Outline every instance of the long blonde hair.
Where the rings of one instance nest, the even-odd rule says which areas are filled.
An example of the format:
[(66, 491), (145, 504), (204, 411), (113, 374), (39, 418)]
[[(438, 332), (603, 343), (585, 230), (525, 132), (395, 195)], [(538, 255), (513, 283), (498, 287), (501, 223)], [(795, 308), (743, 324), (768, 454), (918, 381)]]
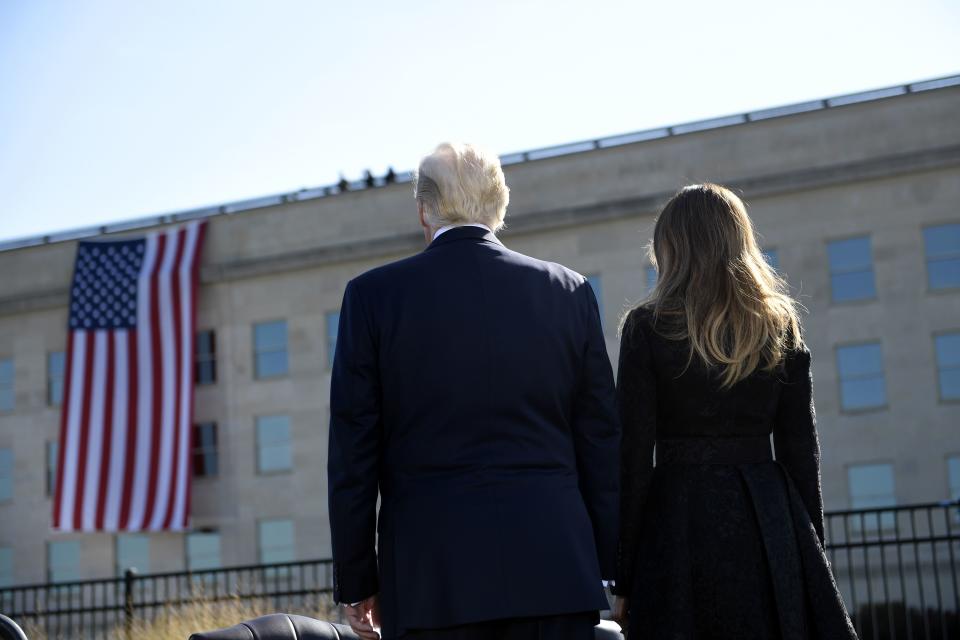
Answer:
[(659, 272), (658, 281), (648, 299), (640, 305), (653, 308), (656, 331), (669, 339), (689, 341), (688, 367), (695, 355), (707, 365), (719, 367), (722, 388), (728, 388), (758, 370), (771, 371), (779, 366), (788, 351), (802, 346), (798, 309), (800, 305), (789, 295), (786, 282), (767, 264), (757, 244), (752, 222), (742, 201), (729, 188), (707, 183), (684, 187), (665, 205), (656, 222), (651, 257)]

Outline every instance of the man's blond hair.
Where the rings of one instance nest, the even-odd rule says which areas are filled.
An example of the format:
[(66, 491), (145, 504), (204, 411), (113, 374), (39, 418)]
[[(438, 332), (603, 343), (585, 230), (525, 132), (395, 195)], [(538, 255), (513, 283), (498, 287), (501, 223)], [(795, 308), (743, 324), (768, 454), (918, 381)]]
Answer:
[(498, 157), (474, 145), (458, 143), (441, 143), (433, 152), (422, 159), (414, 179), (415, 197), (423, 206), (426, 223), (435, 228), (453, 224), (478, 223), (483, 224), (496, 231), (503, 227), (506, 210), (509, 200), (509, 192)]

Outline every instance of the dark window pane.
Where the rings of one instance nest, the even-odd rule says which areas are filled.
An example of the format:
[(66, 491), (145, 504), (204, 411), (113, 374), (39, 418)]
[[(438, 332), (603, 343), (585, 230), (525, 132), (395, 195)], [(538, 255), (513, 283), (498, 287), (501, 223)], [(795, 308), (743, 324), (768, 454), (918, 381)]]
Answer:
[(119, 534), (116, 541), (116, 570), (118, 576), (123, 576), (127, 569), (135, 569), (140, 573), (150, 573), (150, 540), (147, 534)]
[(932, 289), (947, 289), (960, 287), (960, 258), (954, 258), (950, 259), (941, 259), (928, 261), (928, 286)]
[(288, 372), (287, 351), (287, 325), (285, 321), (276, 321), (254, 325), (254, 365), (256, 378), (266, 378), (284, 375)]
[(257, 419), (257, 462), (258, 470), (262, 472), (292, 469), (292, 458), (289, 417), (282, 416), (264, 416)]
[(195, 476), (200, 477), (216, 476), (218, 472), (217, 426), (214, 422), (194, 425), (193, 436), (193, 471)]
[(257, 379), (275, 377), (284, 375), (288, 372), (287, 352), (285, 351), (277, 351), (261, 353), (257, 354), (256, 361), (256, 375)]
[[(9, 547), (0, 547), (0, 588), (12, 586), (14, 582), (13, 577), (13, 549)], [(7, 610), (12, 609), (12, 604), (8, 602), (0, 602), (0, 606)]]
[(936, 336), (935, 341), (936, 355), (938, 366), (942, 368), (951, 367), (960, 367), (960, 333), (952, 333)]
[(831, 274), (853, 271), (872, 269), (871, 244), (868, 236), (830, 242), (828, 246), (828, 255), (830, 266)]
[(886, 402), (885, 387), (881, 346), (878, 342), (865, 344), (842, 346), (837, 349), (837, 367), (840, 379), (841, 405), (844, 410), (859, 410), (884, 406)]
[(255, 347), (257, 351), (273, 349), (286, 349), (287, 343), (287, 327), (285, 321), (274, 321), (276, 322), (261, 323), (254, 326), (254, 335)]
[(850, 466), (848, 470), (848, 478), (852, 508), (859, 509), (892, 506), (896, 503), (895, 497), (893, 471), (892, 465), (885, 463)]
[(213, 384), (216, 380), (216, 363), (214, 360), (200, 361), (198, 360), (195, 364), (195, 380), (196, 384)]
[(215, 347), (214, 332), (211, 330), (205, 330), (197, 333), (196, 346), (197, 354), (200, 355), (210, 356), (215, 354)]
[(946, 400), (960, 400), (960, 332), (936, 336), (934, 341), (939, 378), (940, 398)]
[(841, 381), (841, 392), (843, 409), (852, 411), (880, 407), (885, 404), (885, 383), (882, 376)]
[(213, 384), (216, 380), (216, 362), (215, 339), (214, 331), (210, 330), (198, 332), (196, 337), (195, 360), (195, 384)]
[(186, 542), (187, 562), (187, 568), (194, 570), (220, 568), (220, 535), (216, 532), (197, 532), (188, 534)]
[(286, 519), (280, 520), (265, 520), (259, 522), (259, 561), (266, 564), (289, 562), (295, 560), (294, 530), (293, 521)]
[(960, 257), (960, 223), (955, 224), (939, 225), (924, 229), (924, 237), (926, 253), (928, 259), (942, 258), (955, 258)]
[(940, 398), (946, 400), (960, 400), (960, 367), (948, 369), (942, 369), (939, 376)]
[(46, 472), (47, 484), (46, 491), (48, 496), (54, 495), (56, 483), (56, 477), (58, 461), (58, 442), (47, 442), (46, 453)]
[(219, 472), (217, 452), (208, 452), (205, 456), (205, 462), (206, 476), (210, 477), (217, 476)]
[(0, 450), (0, 502), (10, 500), (13, 495), (13, 465), (14, 461), (12, 448), (4, 448)]
[(842, 346), (837, 349), (838, 368), (842, 378), (875, 374), (882, 372), (882, 351), (879, 343), (870, 343), (868, 344)]
[(832, 292), (832, 297), (835, 302), (845, 302), (875, 298), (876, 294), (873, 271), (865, 271), (850, 273), (836, 274), (831, 276)]
[(13, 411), (15, 402), (14, 397), (14, 365), (12, 359), (9, 358), (5, 359), (0, 359), (0, 411)]
[(874, 298), (876, 294), (871, 252), (871, 245), (869, 237), (861, 237), (831, 242), (827, 245), (831, 279), (832, 299), (836, 302), (846, 302)]
[(74, 581), (80, 579), (80, 542), (76, 540), (60, 541), (48, 542), (48, 562), (47, 566), (48, 572), (48, 581), (53, 582)]
[(49, 353), (47, 365), (47, 403), (52, 406), (59, 406), (62, 402), (65, 359), (65, 353), (61, 351)]
[(956, 500), (960, 499), (960, 456), (953, 456), (948, 459), (948, 470), (949, 498), (952, 500)]

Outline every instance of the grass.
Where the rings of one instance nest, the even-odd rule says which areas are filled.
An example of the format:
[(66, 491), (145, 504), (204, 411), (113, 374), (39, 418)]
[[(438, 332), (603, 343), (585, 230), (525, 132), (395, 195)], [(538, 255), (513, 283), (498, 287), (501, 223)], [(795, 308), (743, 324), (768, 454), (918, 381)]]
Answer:
[[(245, 599), (232, 597), (217, 601), (201, 598), (180, 607), (171, 607), (159, 612), (150, 619), (135, 619), (128, 636), (121, 625), (104, 632), (94, 632), (89, 629), (84, 630), (73, 628), (49, 635), (39, 626), (27, 624), (23, 626), (29, 640), (91, 640), (95, 638), (106, 638), (113, 640), (187, 640), (192, 633), (232, 626), (246, 620), (279, 611), (271, 598)], [(281, 612), (299, 614), (325, 620), (337, 621), (337, 613), (328, 596), (321, 595), (305, 599), (300, 606), (285, 608)]]

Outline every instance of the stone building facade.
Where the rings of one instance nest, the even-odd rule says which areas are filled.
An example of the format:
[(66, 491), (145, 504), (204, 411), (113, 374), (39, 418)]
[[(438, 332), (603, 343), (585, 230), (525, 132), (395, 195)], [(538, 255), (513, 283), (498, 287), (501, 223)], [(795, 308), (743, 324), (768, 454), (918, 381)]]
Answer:
[[(0, 585), (110, 576), (128, 564), (146, 572), (329, 556), (325, 479), (329, 376), (338, 310), (346, 281), (365, 270), (420, 250), (423, 244), (407, 175), (393, 182), (344, 192), (329, 188), (8, 244), (0, 248), (0, 471)], [(645, 296), (653, 277), (645, 250), (657, 208), (682, 184), (712, 180), (733, 187), (745, 197), (765, 249), (808, 310), (805, 333), (812, 352), (826, 507), (832, 509), (934, 501), (960, 496), (960, 117), (960, 81), (952, 79), (658, 130), (503, 157), (511, 200), (503, 242), (518, 251), (565, 264), (589, 277), (600, 297), (610, 357), (616, 364), (618, 320), (628, 306)], [(195, 419), (203, 436), (196, 453), (198, 477), (193, 479), (193, 533), (105, 534), (55, 534), (50, 531), (50, 478), (58, 434), (61, 355), (66, 343), (67, 291), (78, 236), (123, 237), (198, 216), (210, 217), (202, 264), (198, 327), (202, 333)]]

